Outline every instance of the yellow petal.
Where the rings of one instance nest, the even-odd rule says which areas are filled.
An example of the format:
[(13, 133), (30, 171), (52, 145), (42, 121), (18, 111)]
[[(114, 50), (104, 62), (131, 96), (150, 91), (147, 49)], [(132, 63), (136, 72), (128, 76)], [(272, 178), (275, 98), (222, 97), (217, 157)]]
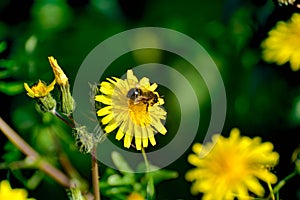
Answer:
[(114, 130), (118, 127), (118, 123), (114, 122), (116, 123), (108, 124), (104, 129), (106, 133), (108, 133), (112, 132)]
[(111, 95), (113, 93), (114, 89), (114, 87), (112, 87), (112, 84), (107, 82), (102, 82), (100, 85), (100, 92), (104, 93), (102, 94)]
[(202, 146), (200, 143), (195, 143), (192, 147), (193, 152), (198, 155), (200, 153)]
[(149, 79), (145, 77), (144, 77), (139, 81), (139, 85), (142, 87), (146, 88), (148, 91), (150, 88), (150, 86)]
[(55, 58), (51, 56), (49, 57), (48, 58), (49, 62), (52, 68), (53, 72), (54, 73), (56, 82), (60, 85), (64, 85), (68, 84), (68, 79), (67, 77), (61, 68), (58, 64), (56, 59), (53, 59)]
[(148, 127), (146, 127), (147, 132), (149, 140), (153, 147), (154, 145), (155, 147), (156, 143), (155, 138), (154, 137), (152, 128)]
[(127, 79), (131, 80), (135, 82), (138, 82), (138, 80), (136, 76), (134, 75), (132, 70), (128, 70), (127, 73)]
[(189, 163), (193, 165), (198, 166), (202, 163), (199, 157), (194, 154), (190, 154), (187, 159)]
[(154, 126), (157, 131), (164, 135), (168, 132), (167, 131), (166, 129), (160, 121), (154, 120), (153, 121), (151, 124), (153, 126)]
[(112, 106), (107, 106), (105, 107), (104, 107), (97, 111), (97, 115), (99, 116), (103, 116), (111, 113), (112, 111), (111, 112)]
[(142, 143), (144, 148), (148, 147), (148, 137), (147, 132), (145, 128), (146, 127), (143, 127), (141, 128), (142, 132)]
[(112, 102), (111, 98), (108, 97), (104, 95), (96, 95), (95, 97), (95, 101), (97, 101), (107, 105), (111, 105), (112, 103)]
[(125, 134), (124, 143), (124, 147), (129, 148), (131, 144), (132, 138), (133, 138), (131, 133), (127, 133)]
[(150, 91), (155, 91), (158, 86), (156, 83), (154, 83), (150, 86), (149, 90), (150, 88)]
[(124, 131), (120, 128), (119, 128), (115, 137), (117, 140), (121, 140), (122, 139), (124, 135)]
[(34, 93), (31, 89), (27, 83), (24, 83), (24, 87), (27, 92), (27, 95), (32, 98), (34, 98), (35, 97)]
[(252, 192), (260, 197), (262, 197), (263, 196), (265, 191), (264, 190), (264, 189), (256, 178), (251, 177), (247, 177), (249, 178), (245, 179), (245, 183), (248, 189)]
[(135, 142), (136, 148), (137, 150), (141, 150), (142, 140), (142, 132), (140, 126), (135, 125), (134, 128), (134, 132)]
[(139, 137), (135, 137), (135, 142), (136, 148), (137, 150), (141, 150), (142, 144), (142, 139)]
[(114, 117), (114, 115), (112, 114), (108, 114), (107, 116), (103, 117), (101, 121), (103, 125), (105, 125), (109, 123)]

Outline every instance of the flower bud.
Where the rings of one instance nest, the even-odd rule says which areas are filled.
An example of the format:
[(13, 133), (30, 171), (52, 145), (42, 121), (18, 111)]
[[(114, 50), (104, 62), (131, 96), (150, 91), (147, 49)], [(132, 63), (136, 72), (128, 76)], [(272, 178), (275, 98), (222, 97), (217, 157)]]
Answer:
[(49, 61), (54, 73), (56, 82), (58, 86), (61, 96), (61, 110), (64, 114), (69, 115), (73, 112), (75, 107), (75, 103), (70, 91), (70, 87), (67, 76), (65, 74), (61, 68), (58, 64), (56, 59), (53, 59), (55, 58), (51, 56), (47, 58), (49, 59)]

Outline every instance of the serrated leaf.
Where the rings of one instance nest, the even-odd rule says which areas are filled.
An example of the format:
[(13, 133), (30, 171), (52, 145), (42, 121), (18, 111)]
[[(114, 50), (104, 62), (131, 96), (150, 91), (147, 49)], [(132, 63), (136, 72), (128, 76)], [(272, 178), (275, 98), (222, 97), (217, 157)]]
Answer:
[(17, 82), (0, 82), (0, 92), (2, 92), (8, 95), (12, 96), (20, 93), (24, 91), (23, 83)]
[(115, 151), (113, 151), (111, 157), (112, 155), (112, 160), (115, 165), (120, 172), (133, 173), (133, 170), (132, 169), (121, 154)]

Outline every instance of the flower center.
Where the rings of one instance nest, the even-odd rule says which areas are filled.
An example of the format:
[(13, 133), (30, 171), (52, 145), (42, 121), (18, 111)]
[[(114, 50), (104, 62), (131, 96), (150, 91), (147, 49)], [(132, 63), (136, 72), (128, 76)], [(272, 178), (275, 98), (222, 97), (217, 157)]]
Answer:
[(147, 109), (148, 109), (148, 105), (142, 102), (140, 102), (136, 104), (132, 102), (129, 101), (129, 115), (131, 120), (136, 124), (142, 126), (146, 126), (150, 124), (150, 118), (149, 113)]
[(214, 167), (213, 166), (215, 173), (219, 176), (221, 176), (229, 182), (233, 184), (239, 183), (241, 179), (243, 179), (247, 174), (247, 168), (245, 163), (245, 159), (239, 154), (235, 151), (231, 151), (231, 153), (229, 153), (230, 151), (225, 155), (220, 152), (219, 158), (217, 159), (216, 160)]

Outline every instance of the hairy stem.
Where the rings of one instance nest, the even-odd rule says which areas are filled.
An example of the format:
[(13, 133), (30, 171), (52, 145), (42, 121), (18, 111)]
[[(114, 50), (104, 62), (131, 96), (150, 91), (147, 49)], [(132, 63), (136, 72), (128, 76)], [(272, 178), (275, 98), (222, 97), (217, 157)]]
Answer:
[(98, 163), (96, 157), (96, 148), (97, 150), (96, 144), (93, 148), (91, 155), (92, 161), (92, 180), (94, 195), (94, 200), (99, 200), (101, 199), (100, 194), (99, 180)]

